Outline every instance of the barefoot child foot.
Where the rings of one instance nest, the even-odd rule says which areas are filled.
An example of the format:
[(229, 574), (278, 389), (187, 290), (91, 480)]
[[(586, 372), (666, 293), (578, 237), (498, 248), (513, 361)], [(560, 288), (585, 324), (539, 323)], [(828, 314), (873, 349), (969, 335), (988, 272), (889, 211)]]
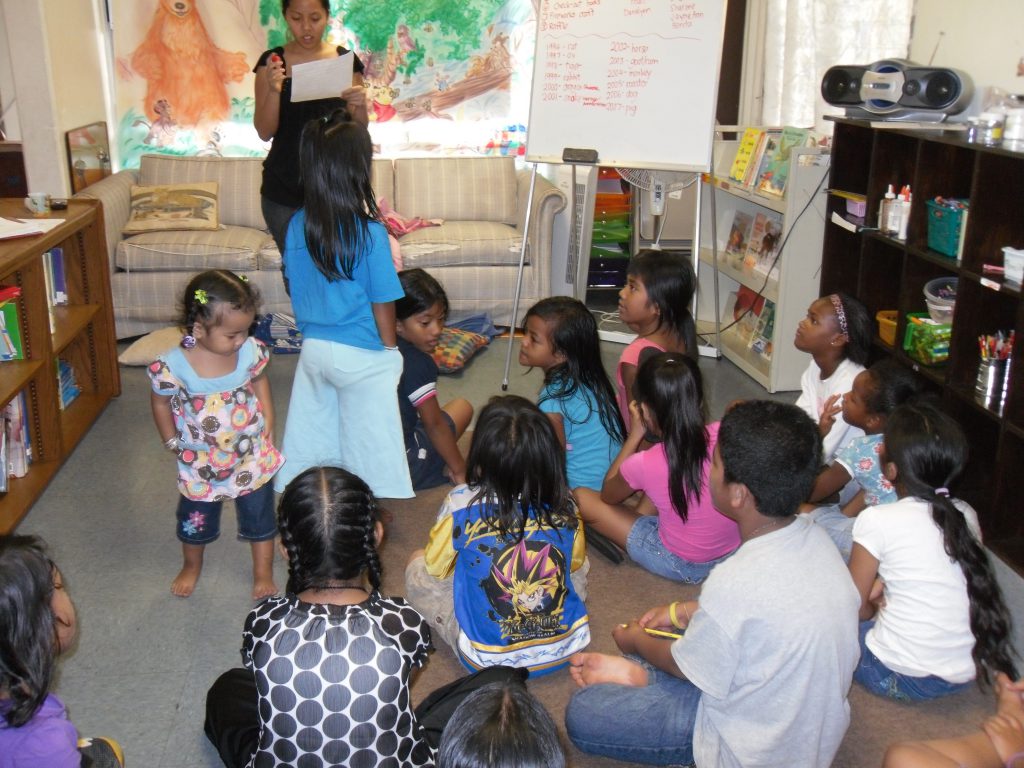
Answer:
[(274, 551), (274, 539), (266, 541), (252, 543), (253, 575), (253, 585), (252, 600), (260, 600), (278, 593), (278, 589), (274, 581), (272, 571)]
[(576, 683), (581, 687), (597, 684), (608, 683), (639, 687), (647, 686), (647, 671), (635, 662), (623, 657), (597, 653), (578, 653), (570, 659), (570, 673)]
[(171, 585), (171, 594), (180, 597), (189, 597), (193, 592), (202, 570), (204, 546), (183, 544), (183, 566)]

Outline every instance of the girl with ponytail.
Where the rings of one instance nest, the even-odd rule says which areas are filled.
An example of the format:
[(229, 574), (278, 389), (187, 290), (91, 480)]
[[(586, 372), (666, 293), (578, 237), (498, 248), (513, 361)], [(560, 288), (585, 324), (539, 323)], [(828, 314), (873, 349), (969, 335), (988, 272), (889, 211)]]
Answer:
[(908, 403), (891, 412), (884, 431), (883, 469), (899, 496), (898, 502), (864, 509), (853, 526), (854, 543), (849, 568), (862, 598), (860, 634), (862, 657), (853, 677), (874, 693), (898, 700), (915, 701), (931, 699), (961, 691), (974, 679), (989, 685), (999, 672), (1015, 680), (1009, 613), (981, 540), (976, 513), (968, 504), (951, 496), (949, 488), (966, 461), (967, 443), (957, 423), (929, 403)]
[(382, 575), (377, 548), (383, 533), (376, 502), (367, 484), (354, 474), (336, 467), (312, 467), (298, 475), (287, 485), (277, 510), (282, 548), (289, 565), (286, 595), (268, 598), (254, 608), (245, 621), (242, 652), (245, 669), (230, 670), (217, 680), (207, 695), (206, 732), (227, 766), (305, 764), (307, 759), (323, 760), (323, 764), (433, 766), (435, 753), (412, 709), (409, 690), (411, 670), (424, 664), (431, 646), (427, 621), (401, 598), (383, 597), (379, 592)]

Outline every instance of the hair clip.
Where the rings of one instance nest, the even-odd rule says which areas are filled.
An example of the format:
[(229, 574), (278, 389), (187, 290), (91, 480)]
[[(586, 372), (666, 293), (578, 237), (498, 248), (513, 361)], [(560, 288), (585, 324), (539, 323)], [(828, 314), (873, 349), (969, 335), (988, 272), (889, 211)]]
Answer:
[(207, 292), (203, 289), (197, 289), (194, 293), (194, 299), (200, 304), (205, 306), (208, 303), (209, 299)]
[(192, 334), (187, 334), (182, 337), (180, 344), (183, 348), (188, 349), (193, 349), (196, 345), (196, 339)]
[(845, 312), (842, 301), (838, 294), (831, 294), (829, 298), (832, 304), (840, 328), (840, 332), (844, 335), (848, 335), (848, 327)]
[(249, 281), (248, 277), (243, 274), (240, 274), (236, 275), (239, 280), (244, 283), (248, 283)]

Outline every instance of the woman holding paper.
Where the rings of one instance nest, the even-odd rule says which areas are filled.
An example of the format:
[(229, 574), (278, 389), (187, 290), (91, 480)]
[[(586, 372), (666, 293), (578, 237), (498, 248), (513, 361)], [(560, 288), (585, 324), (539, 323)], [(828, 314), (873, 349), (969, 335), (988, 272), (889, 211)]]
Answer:
[(298, 65), (350, 54), (346, 48), (329, 44), (323, 37), (329, 18), (329, 0), (282, 0), (282, 10), (292, 38), (286, 45), (265, 51), (260, 57), (255, 68), (255, 102), (254, 125), (261, 140), (274, 140), (264, 165), (261, 193), (262, 211), (270, 232), (282, 253), (287, 225), (295, 211), (302, 206), (303, 196), (299, 176), (299, 147), (302, 128), (310, 120), (330, 115), (336, 109), (346, 107), (356, 122), (366, 126), (368, 119), (362, 73), (365, 66), (353, 52), (351, 86), (339, 89), (338, 96), (292, 101), (293, 69)]

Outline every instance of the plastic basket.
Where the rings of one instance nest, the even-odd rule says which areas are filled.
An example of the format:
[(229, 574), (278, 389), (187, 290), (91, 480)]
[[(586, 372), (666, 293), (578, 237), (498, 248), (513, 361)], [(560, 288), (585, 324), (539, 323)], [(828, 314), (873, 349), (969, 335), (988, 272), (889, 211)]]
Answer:
[(955, 258), (958, 254), (960, 239), (960, 233), (965, 209), (958, 209), (939, 204), (932, 200), (927, 200), (928, 215), (927, 240), (929, 248), (947, 256)]
[(898, 312), (895, 310), (881, 310), (876, 314), (879, 336), (884, 343), (890, 346), (895, 346)]
[(907, 318), (907, 323), (903, 341), (903, 347), (908, 356), (917, 361), (929, 365), (937, 365), (947, 361), (949, 354), (949, 345), (952, 328), (950, 324), (932, 324), (927, 313), (908, 313)]

